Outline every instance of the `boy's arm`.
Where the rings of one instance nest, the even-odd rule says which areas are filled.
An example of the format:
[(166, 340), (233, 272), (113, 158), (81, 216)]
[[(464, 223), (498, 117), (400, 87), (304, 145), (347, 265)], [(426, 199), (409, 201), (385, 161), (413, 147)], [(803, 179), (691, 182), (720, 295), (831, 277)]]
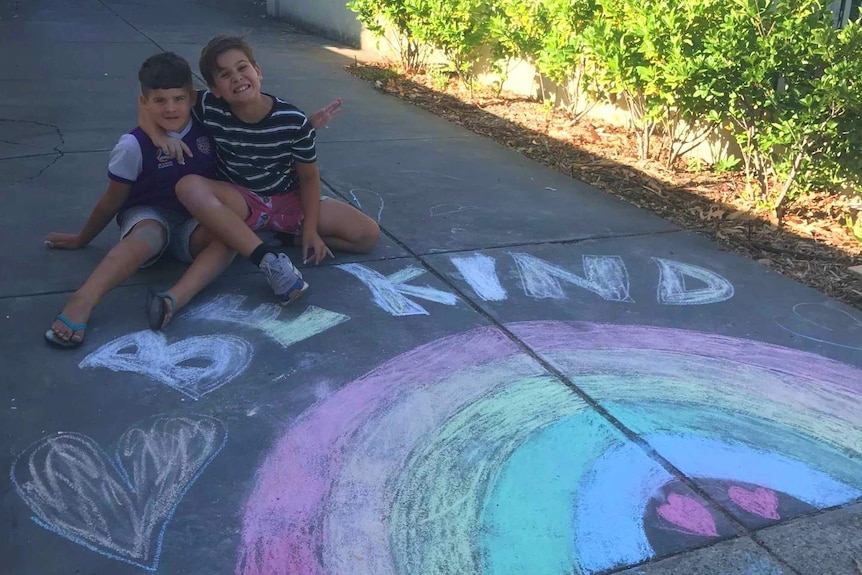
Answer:
[(85, 246), (93, 240), (115, 216), (128, 196), (132, 186), (126, 183), (110, 180), (107, 190), (97, 203), (84, 226), (78, 234), (72, 234), (52, 232), (45, 237), (45, 246), (52, 249), (78, 249)]
[(304, 263), (313, 262), (318, 265), (326, 256), (334, 257), (318, 233), (318, 227), (320, 204), (320, 193), (321, 189), (319, 171), (316, 163), (295, 162), (299, 180), (299, 190), (303, 214), (303, 220), (302, 227), (303, 231), (302, 250)]
[(308, 117), (309, 123), (316, 129), (328, 127), (328, 125), (333, 118), (342, 111), (342, 98), (337, 98), (337, 99), (309, 116)]
[[(183, 165), (185, 156), (193, 157), (191, 150), (182, 140), (169, 137), (165, 131), (154, 122), (144, 109), (143, 99), (138, 97), (137, 120), (137, 124), (160, 150), (174, 159)], [(197, 98), (197, 92), (195, 92), (195, 98)]]

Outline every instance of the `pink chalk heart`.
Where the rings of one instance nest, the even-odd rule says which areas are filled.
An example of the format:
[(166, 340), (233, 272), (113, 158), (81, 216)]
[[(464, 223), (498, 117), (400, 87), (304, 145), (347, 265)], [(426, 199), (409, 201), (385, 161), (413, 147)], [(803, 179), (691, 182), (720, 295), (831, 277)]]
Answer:
[(667, 498), (667, 502), (658, 507), (657, 511), (660, 516), (678, 528), (678, 530), (684, 533), (701, 536), (718, 536), (714, 519), (707, 509), (698, 501), (692, 498), (674, 493), (670, 493)]
[(778, 506), (778, 498), (774, 491), (760, 487), (758, 487), (752, 491), (739, 486), (731, 486), (728, 490), (728, 494), (731, 500), (744, 510), (767, 519), (778, 520), (780, 516), (777, 510)]

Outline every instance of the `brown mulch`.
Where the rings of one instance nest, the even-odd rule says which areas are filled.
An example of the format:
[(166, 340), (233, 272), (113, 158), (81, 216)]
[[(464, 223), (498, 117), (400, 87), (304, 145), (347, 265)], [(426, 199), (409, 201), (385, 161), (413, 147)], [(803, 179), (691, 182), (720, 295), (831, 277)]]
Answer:
[(635, 138), (624, 130), (590, 119), (574, 120), (563, 110), (550, 110), (539, 102), (485, 88), (468, 91), (454, 78), (444, 87), (439, 81), (423, 74), (405, 74), (386, 64), (357, 63), (346, 67), (353, 74), (373, 83), (378, 90), (394, 95), (519, 152), (532, 159), (669, 220), (683, 228), (711, 238), (726, 249), (748, 257), (769, 268), (862, 310), (862, 277), (847, 268), (862, 264), (862, 246), (845, 225), (847, 216), (855, 213), (852, 198), (823, 193), (811, 193), (797, 199), (788, 208), (780, 225), (769, 212), (756, 209), (753, 203), (742, 198), (746, 179), (738, 172), (714, 173), (708, 170), (679, 166), (669, 170), (659, 161), (638, 161)]

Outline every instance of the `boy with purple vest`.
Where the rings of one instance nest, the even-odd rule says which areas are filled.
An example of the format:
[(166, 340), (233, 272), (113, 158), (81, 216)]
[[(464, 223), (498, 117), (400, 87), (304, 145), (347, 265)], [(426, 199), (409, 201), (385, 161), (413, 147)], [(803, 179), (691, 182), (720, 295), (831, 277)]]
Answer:
[[(190, 215), (176, 197), (174, 187), (181, 178), (191, 174), (215, 177), (217, 173), (215, 145), (203, 126), (191, 118), (191, 107), (194, 100), (193, 79), (188, 61), (175, 54), (166, 52), (149, 57), (139, 69), (141, 110), (155, 123), (194, 150), (196, 154), (180, 163), (160, 151), (140, 128), (122, 136), (111, 153), (108, 166), (108, 187), (79, 233), (71, 234), (51, 232), (44, 242), (49, 249), (78, 249), (84, 247), (101, 232), (115, 216), (120, 229), (121, 240), (100, 262), (82, 286), (71, 296), (45, 335), (46, 342), (59, 347), (76, 348), (82, 344), (89, 317), (93, 309), (105, 294), (134, 274), (136, 270), (153, 264), (166, 252), (183, 262), (189, 262), (209, 244), (211, 237)], [(207, 274), (200, 277), (189, 288), (189, 298), (222, 272), (235, 255), (227, 248), (208, 250)]]

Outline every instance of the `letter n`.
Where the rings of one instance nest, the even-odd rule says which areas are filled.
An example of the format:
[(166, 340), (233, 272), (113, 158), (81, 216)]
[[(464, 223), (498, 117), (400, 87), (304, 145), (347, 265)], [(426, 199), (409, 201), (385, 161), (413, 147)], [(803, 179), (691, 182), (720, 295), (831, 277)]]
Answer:
[(567, 270), (530, 255), (522, 253), (511, 253), (518, 268), (524, 290), (527, 295), (540, 299), (565, 299), (565, 295), (560, 284), (561, 280), (595, 293), (607, 301), (624, 302), (633, 302), (629, 290), (629, 279), (627, 269), (622, 259), (618, 256), (592, 256), (586, 255), (582, 257), (584, 278)]

